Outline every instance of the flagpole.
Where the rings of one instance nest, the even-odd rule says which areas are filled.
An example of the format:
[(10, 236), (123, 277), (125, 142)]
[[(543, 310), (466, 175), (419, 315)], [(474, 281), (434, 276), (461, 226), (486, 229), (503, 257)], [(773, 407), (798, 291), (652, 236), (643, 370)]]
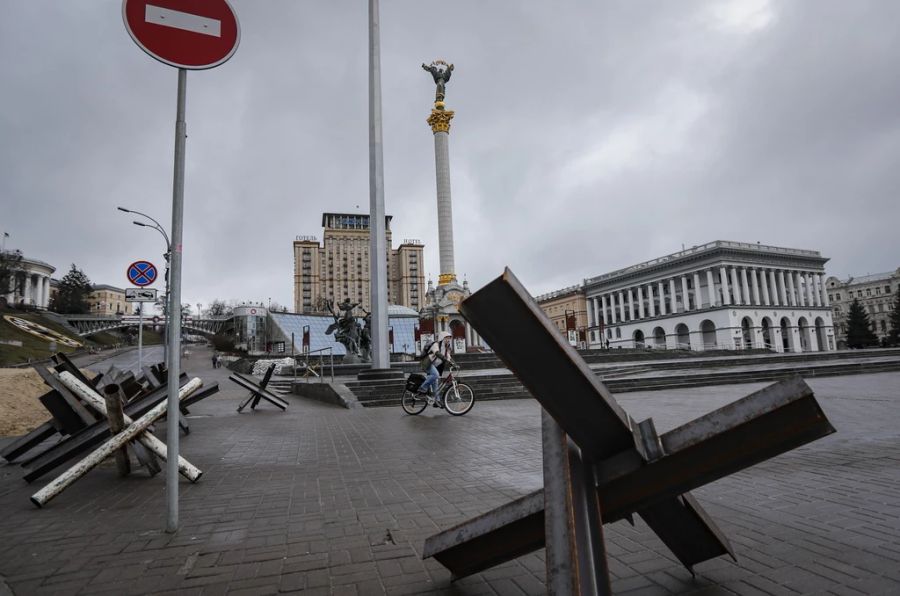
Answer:
[(390, 369), (390, 360), (388, 348), (387, 268), (386, 257), (390, 248), (386, 244), (386, 224), (385, 219), (382, 138), (380, 43), (380, 24), (378, 0), (369, 0), (369, 154), (370, 188), (370, 271), (371, 351), (372, 369)]

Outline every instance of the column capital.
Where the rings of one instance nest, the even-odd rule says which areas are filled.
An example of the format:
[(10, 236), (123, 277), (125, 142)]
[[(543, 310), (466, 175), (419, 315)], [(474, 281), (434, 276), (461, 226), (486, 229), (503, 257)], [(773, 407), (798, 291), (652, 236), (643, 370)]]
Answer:
[(450, 123), (456, 112), (449, 110), (437, 109), (433, 109), (427, 121), (434, 133), (443, 132), (449, 133)]

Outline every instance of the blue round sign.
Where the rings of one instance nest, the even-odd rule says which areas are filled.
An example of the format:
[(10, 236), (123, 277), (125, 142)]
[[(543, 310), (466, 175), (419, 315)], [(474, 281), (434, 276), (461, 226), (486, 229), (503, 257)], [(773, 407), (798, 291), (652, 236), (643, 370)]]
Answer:
[(151, 284), (157, 279), (158, 273), (156, 267), (151, 263), (147, 261), (137, 261), (128, 266), (127, 275), (129, 281), (133, 284), (140, 287), (146, 286)]

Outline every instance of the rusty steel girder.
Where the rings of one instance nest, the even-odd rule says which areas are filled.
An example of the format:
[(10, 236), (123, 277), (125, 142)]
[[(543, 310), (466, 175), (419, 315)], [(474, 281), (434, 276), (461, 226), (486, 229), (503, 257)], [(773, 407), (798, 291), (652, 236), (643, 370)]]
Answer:
[(542, 425), (545, 488), (426, 539), (422, 558), (434, 557), (452, 572), (454, 578), (469, 575), (546, 546), (548, 591), (552, 593), (608, 593), (609, 584), (602, 525), (638, 514), (687, 568), (720, 555), (735, 556), (728, 540), (688, 491), (834, 432), (809, 387), (798, 376), (780, 381), (659, 436), (650, 418), (638, 424), (625, 412), (574, 349), (561, 336), (509, 270), (462, 303), (460, 311), (544, 408)]

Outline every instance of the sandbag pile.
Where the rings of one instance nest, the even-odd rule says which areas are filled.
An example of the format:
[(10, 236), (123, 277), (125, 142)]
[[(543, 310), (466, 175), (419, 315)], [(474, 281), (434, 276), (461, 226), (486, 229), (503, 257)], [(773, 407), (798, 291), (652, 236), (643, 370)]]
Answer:
[(252, 369), (251, 374), (255, 376), (260, 376), (264, 375), (266, 371), (272, 364), (276, 365), (274, 373), (277, 375), (290, 373), (294, 364), (294, 360), (290, 357), (286, 357), (281, 359), (262, 359), (255, 362)]

